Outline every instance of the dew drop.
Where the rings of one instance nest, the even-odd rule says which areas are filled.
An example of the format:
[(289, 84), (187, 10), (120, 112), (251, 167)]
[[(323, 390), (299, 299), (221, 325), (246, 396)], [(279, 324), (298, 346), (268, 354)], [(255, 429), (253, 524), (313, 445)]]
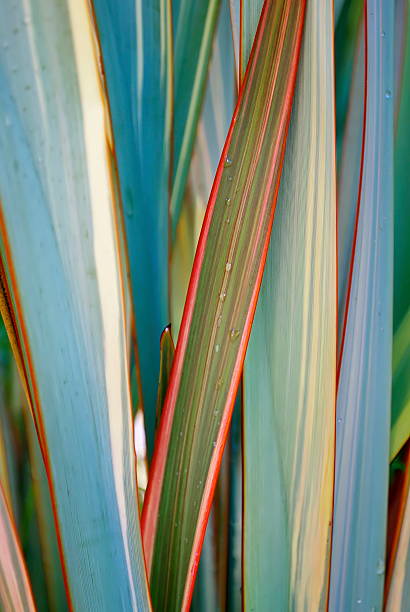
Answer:
[(362, 600), (361, 599), (357, 599), (357, 604), (360, 604), (358, 605), (362, 604)]
[(230, 223), (230, 219), (229, 215), (226, 219), (226, 223), (229, 224)]
[(341, 424), (342, 422), (342, 418), (338, 417), (340, 418), (337, 418), (337, 423)]
[(383, 560), (384, 559), (379, 559), (376, 566), (376, 571), (377, 575), (383, 575), (385, 571), (385, 564)]
[(225, 167), (230, 167), (232, 164), (232, 159), (228, 156), (227, 155), (225, 162)]
[(234, 328), (232, 328), (230, 332), (230, 339), (233, 341), (237, 340), (240, 334), (239, 330)]
[(220, 349), (220, 348), (219, 344), (216, 344), (215, 347), (215, 353), (218, 353)]
[(225, 300), (226, 296), (226, 292), (224, 291), (222, 291), (219, 296), (220, 301), (224, 302), (223, 301)]
[(216, 442), (214, 440), (213, 444), (213, 448), (217, 447), (216, 446)]
[(222, 316), (219, 316), (217, 320), (217, 327), (220, 327), (221, 325), (222, 320)]
[(182, 437), (182, 431), (179, 432), (179, 437)]
[(381, 37), (384, 38), (386, 37), (386, 32), (383, 30), (381, 33)]
[(225, 269), (228, 273), (231, 269), (232, 267), (232, 264), (229, 262), (227, 262), (225, 268)]
[(385, 97), (386, 99), (390, 99), (392, 94), (390, 89), (387, 89), (385, 92)]
[(229, 175), (228, 177), (228, 181), (231, 182), (233, 181), (233, 179), (232, 175)]
[(229, 197), (225, 199), (225, 202), (226, 206), (230, 206), (231, 204), (231, 198)]
[(214, 412), (214, 416), (218, 416), (218, 409), (215, 409)]

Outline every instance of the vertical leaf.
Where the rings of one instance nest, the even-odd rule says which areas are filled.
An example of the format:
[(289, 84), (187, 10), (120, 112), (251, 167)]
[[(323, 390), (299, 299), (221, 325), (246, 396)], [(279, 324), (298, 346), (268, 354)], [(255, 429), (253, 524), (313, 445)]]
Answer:
[(174, 46), (174, 84), (175, 104), (173, 138), (174, 146), (174, 159), (173, 182), (171, 200), (171, 208), (173, 236), (175, 235), (187, 179), (200, 111), (205, 89), (206, 78), (218, 14), (221, 0), (174, 0), (173, 4)]
[(153, 455), (159, 356), (159, 341), (162, 331), (169, 321), (168, 300), (168, 262), (170, 147), (172, 112), (172, 41), (170, 0), (138, 1), (92, 0), (100, 42), (111, 111), (128, 249), (129, 270), (134, 305), (147, 439), (148, 456)]
[(333, 22), (332, 3), (308, 2), (301, 56), (283, 171), (267, 261), (244, 368), (244, 510), (243, 589), (245, 610), (323, 610), (326, 606), (330, 560), (330, 530), (332, 511), (334, 445), (334, 417), (336, 370), (336, 182), (334, 118), (335, 114), (333, 56), (329, 51), (333, 40)]
[(145, 610), (150, 608), (140, 537), (124, 320), (124, 308), (115, 211), (114, 171), (110, 165), (112, 138), (96, 58), (92, 25), (86, 0), (63, 0), (54, 4), (46, 0), (8, 1), (0, 27), (0, 38), (9, 45), (0, 65), (0, 189), (1, 207), (0, 224), (2, 281), (5, 297), (1, 304), (34, 417), (52, 496), (71, 607), (82, 610), (110, 609)]
[(368, 0), (365, 7), (365, 78), (367, 83), (365, 116), (363, 176), (359, 204), (359, 214), (350, 293), (337, 398), (336, 470), (330, 608), (340, 610), (352, 609), (361, 604), (368, 609), (381, 607), (384, 577), (390, 414), (391, 372), (393, 264), (393, 98), (393, 2)]
[(158, 436), (143, 512), (144, 542), (155, 608), (176, 607), (186, 610), (189, 606), (206, 524), (239, 380), (262, 275), (273, 218), (293, 94), (304, 16), (305, 2), (283, 1), (265, 3), (250, 62), (215, 179), (199, 242)]
[(35, 607), (30, 584), (12, 516), (9, 511), (2, 485), (0, 483), (0, 548), (1, 552), (0, 559), (0, 599), (1, 609), (5, 612), (35, 612)]

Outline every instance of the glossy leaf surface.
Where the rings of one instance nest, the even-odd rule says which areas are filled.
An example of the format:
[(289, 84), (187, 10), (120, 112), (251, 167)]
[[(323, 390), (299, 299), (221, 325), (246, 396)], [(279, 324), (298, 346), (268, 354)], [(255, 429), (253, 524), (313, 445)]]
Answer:
[(244, 526), (243, 593), (245, 610), (323, 610), (326, 606), (330, 558), (330, 529), (332, 514), (336, 364), (336, 178), (334, 116), (335, 112), (333, 58), (328, 51), (333, 39), (333, 19), (331, 3), (308, 2), (299, 69), (281, 182), (267, 261), (244, 369)]
[(188, 609), (210, 505), (241, 371), (265, 260), (279, 182), (294, 85), (304, 14), (304, 2), (266, 2), (248, 71), (217, 172), (198, 246), (161, 423), (143, 513), (144, 542), (154, 606)]

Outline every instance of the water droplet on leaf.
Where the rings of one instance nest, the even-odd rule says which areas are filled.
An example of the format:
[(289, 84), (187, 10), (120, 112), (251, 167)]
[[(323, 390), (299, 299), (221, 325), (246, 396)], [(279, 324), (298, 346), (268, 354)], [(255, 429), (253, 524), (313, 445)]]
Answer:
[(227, 155), (225, 162), (225, 167), (230, 167), (232, 164), (232, 159), (228, 156)]
[(227, 262), (225, 268), (228, 273), (231, 270), (232, 266), (233, 265), (229, 262)]

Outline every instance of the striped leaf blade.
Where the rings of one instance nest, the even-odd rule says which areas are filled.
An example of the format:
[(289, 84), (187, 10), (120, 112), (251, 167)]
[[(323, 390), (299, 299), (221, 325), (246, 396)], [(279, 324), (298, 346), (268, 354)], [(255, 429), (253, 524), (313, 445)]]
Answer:
[(91, 610), (100, 608), (145, 610), (150, 608), (139, 527), (124, 320), (124, 305), (116, 226), (114, 172), (110, 164), (112, 142), (105, 99), (96, 59), (92, 23), (85, 0), (69, 0), (51, 4), (46, 0), (8, 2), (0, 28), (0, 37), (8, 44), (0, 69), (0, 110), (3, 120), (0, 125), (0, 197), (2, 202), (0, 224), (3, 299), (1, 304), (34, 419), (45, 464), (57, 523), (68, 597), (74, 609)]
[(380, 609), (382, 604), (384, 575), (389, 445), (391, 373), (393, 262), (393, 172), (393, 5), (389, 0), (381, 2), (369, 0), (365, 6), (365, 74), (366, 84), (363, 176), (359, 199), (358, 222), (352, 270), (351, 290), (349, 299), (338, 389), (337, 408), (335, 497), (330, 594), (330, 608), (337, 610), (354, 609), (358, 604), (368, 608)]
[(394, 536), (386, 580), (385, 599), (385, 608), (386, 612), (407, 612), (410, 608), (410, 446), (406, 449), (404, 458), (405, 464), (405, 471), (402, 477), (401, 489), (399, 496), (397, 513), (395, 517)]
[(336, 364), (336, 182), (334, 118), (335, 114), (333, 56), (328, 52), (333, 40), (333, 19), (331, 3), (309, 2), (307, 7), (301, 56), (283, 171), (267, 261), (244, 368), (244, 530), (243, 589), (245, 610), (323, 610), (326, 606), (330, 558), (330, 529), (332, 514)]
[(265, 3), (248, 70), (217, 172), (198, 246), (161, 423), (143, 513), (144, 542), (154, 606), (161, 608), (169, 606), (188, 609), (205, 528), (241, 371), (266, 255), (281, 170), (300, 45), (305, 3), (285, 1)]
[(172, 37), (170, 0), (157, 0), (153, 2), (126, 0), (119, 3), (113, 0), (92, 0), (110, 104), (121, 193), (123, 214), (128, 248), (128, 263), (133, 300), (147, 439), (148, 457), (152, 455), (154, 441), (157, 387), (159, 371), (159, 342), (162, 331), (169, 322), (168, 297), (169, 286), (168, 279), (169, 188), (171, 151), (170, 142), (172, 115)]
[(205, 90), (206, 79), (220, 6), (222, 0), (174, 0), (172, 4), (172, 12), (174, 31), (174, 81), (173, 158), (174, 162), (171, 200), (172, 234), (175, 237), (190, 165), (197, 127)]
[(7, 505), (5, 494), (0, 483), (0, 548), (1, 552), (0, 559), (0, 599), (1, 609), (5, 612), (35, 612), (36, 608), (34, 602), (30, 583), (22, 554), (20, 544), (12, 516)]

